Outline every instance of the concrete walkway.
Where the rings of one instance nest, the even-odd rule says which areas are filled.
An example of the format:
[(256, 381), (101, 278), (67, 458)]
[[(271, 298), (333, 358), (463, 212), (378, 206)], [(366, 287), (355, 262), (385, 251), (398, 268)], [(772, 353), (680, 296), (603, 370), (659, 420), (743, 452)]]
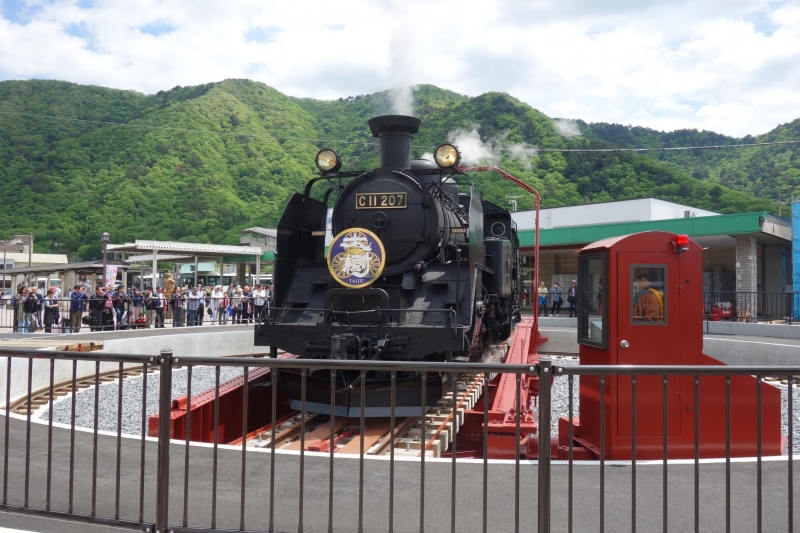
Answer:
[[(456, 532), (462, 533), (482, 531), (482, 461), (458, 463), (457, 472)], [(241, 454), (239, 450), (219, 449), (216, 527), (239, 529)], [(247, 453), (245, 529), (266, 531), (269, 515), (269, 452)], [(276, 459), (275, 523), (279, 531), (297, 531), (299, 510), (299, 455), (277, 454)], [(514, 532), (514, 462), (490, 464), (488, 478), (489, 532)], [(334, 532), (358, 531), (358, 459), (338, 457), (334, 466)], [(447, 460), (426, 462), (425, 526), (427, 531), (450, 531), (451, 464)], [(328, 457), (305, 456), (304, 532), (327, 532)], [(190, 458), (189, 526), (210, 527), (212, 483), (212, 448), (192, 446)], [(395, 532), (419, 531), (420, 463), (397, 461), (395, 473)], [(389, 461), (369, 460), (364, 463), (364, 531), (387, 531)], [(787, 461), (763, 463), (763, 531), (787, 531)], [(606, 466), (606, 532), (631, 531), (631, 466)], [(599, 465), (574, 465), (574, 531), (597, 531), (599, 514)], [(669, 467), (669, 531), (693, 530), (693, 464), (676, 464)], [(700, 532), (724, 531), (724, 464), (701, 465)], [(637, 467), (637, 524), (640, 531), (661, 531), (661, 463)], [(732, 531), (749, 532), (756, 530), (755, 463), (733, 464)], [(120, 511), (122, 518), (136, 520), (139, 510), (139, 440), (123, 439)], [(98, 515), (114, 516), (116, 443), (113, 437), (99, 436)], [(92, 433), (76, 433), (75, 509), (82, 514), (91, 510)], [(54, 434), (52, 508), (65, 511), (68, 497), (69, 430), (55, 429)], [(24, 491), (25, 423), (12, 418), (10, 436), (9, 502), (21, 505)], [(46, 463), (46, 426), (32, 427), (30, 505), (44, 507)], [(520, 522), (522, 531), (535, 531), (536, 518), (537, 464), (523, 460), (520, 471)], [(0, 513), (0, 525), (44, 532), (116, 531), (105, 527), (78, 525), (74, 528), (64, 522)], [(170, 516), (173, 527), (181, 524), (183, 511), (184, 445), (171, 446)], [(567, 530), (567, 465), (553, 465), (552, 500), (553, 531)], [(156, 450), (155, 442), (146, 443), (145, 518), (152, 521), (154, 515)]]

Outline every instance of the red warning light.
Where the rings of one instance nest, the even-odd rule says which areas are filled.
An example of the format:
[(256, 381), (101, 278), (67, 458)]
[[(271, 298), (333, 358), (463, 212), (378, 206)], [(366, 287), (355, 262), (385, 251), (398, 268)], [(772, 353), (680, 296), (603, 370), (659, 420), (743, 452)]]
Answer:
[(676, 238), (672, 242), (674, 248), (676, 252), (680, 253), (689, 250), (689, 239), (688, 235), (677, 235)]

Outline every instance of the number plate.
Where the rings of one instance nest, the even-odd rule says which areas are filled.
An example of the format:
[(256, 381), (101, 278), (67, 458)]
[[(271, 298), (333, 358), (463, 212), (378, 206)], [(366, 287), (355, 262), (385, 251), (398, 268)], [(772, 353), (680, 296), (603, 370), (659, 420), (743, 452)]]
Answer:
[(396, 193), (364, 193), (356, 194), (356, 209), (386, 209), (407, 208), (407, 193), (403, 192)]

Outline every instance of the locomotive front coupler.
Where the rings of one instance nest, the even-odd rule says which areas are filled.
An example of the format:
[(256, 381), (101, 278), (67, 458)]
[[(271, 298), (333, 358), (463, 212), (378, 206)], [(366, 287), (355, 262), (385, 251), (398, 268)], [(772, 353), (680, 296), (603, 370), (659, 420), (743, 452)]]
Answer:
[(401, 353), (407, 345), (409, 340), (405, 337), (381, 338), (373, 334), (355, 334), (350, 332), (331, 335), (330, 358), (338, 360), (379, 360), (382, 354), (392, 354)]

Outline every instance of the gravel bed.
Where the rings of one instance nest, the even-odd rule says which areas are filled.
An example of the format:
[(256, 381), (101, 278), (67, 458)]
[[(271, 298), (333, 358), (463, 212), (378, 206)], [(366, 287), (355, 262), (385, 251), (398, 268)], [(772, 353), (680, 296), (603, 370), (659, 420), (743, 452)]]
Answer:
[[(131, 435), (141, 435), (142, 419), (143, 376), (125, 379), (123, 389), (122, 432)], [(117, 432), (117, 427), (119, 383), (115, 381), (101, 384), (99, 390), (98, 430)], [(94, 429), (94, 409), (95, 387), (78, 392), (76, 396), (76, 426)], [(215, 388), (215, 373), (213, 367), (199, 366), (192, 370), (192, 395)], [(147, 397), (146, 408), (148, 417), (158, 411), (159, 393), (159, 372), (147, 375)], [(173, 373), (172, 400), (187, 395), (187, 369), (177, 369)], [(71, 416), (71, 398), (69, 396), (54, 405), (54, 422), (66, 424), (70, 424)], [(220, 384), (241, 374), (244, 370), (240, 367), (220, 367)], [(49, 416), (49, 410), (45, 410), (39, 418), (47, 420)]]
[[(142, 422), (142, 391), (143, 377), (138, 377), (125, 379), (123, 390), (122, 433), (141, 436)], [(99, 429), (113, 432), (117, 431), (117, 412), (118, 382), (109, 382), (100, 385), (98, 423)], [(569, 412), (568, 391), (568, 379), (564, 377), (557, 377), (554, 382), (552, 392), (552, 406), (551, 435), (554, 440), (558, 440), (558, 420), (563, 417), (567, 417)], [(76, 399), (76, 426), (93, 429), (94, 425), (94, 387), (78, 392)], [(214, 367), (201, 366), (193, 368), (192, 387), (193, 395), (213, 388), (215, 381)], [(147, 375), (147, 413), (148, 417), (158, 411), (159, 386), (159, 373)], [(793, 391), (794, 416), (793, 437), (793, 449), (795, 454), (800, 454), (800, 386), (794, 386)], [(54, 405), (54, 422), (69, 424), (71, 416), (71, 399), (67, 397)], [(186, 394), (186, 369), (174, 370), (173, 378), (172, 399), (180, 398)], [(787, 411), (788, 385), (772, 384), (780, 388), (782, 396), (782, 435), (788, 436), (788, 415)], [(221, 367), (220, 384), (242, 374), (242, 368), (234, 367)], [(580, 376), (574, 376), (573, 416), (580, 416), (579, 394)], [(553, 357), (553, 363), (559, 365), (575, 365), (579, 363), (577, 359)], [(48, 419), (48, 410), (43, 410), (40, 419)]]
[[(551, 438), (557, 441), (558, 437), (558, 422), (560, 418), (569, 416), (569, 383), (566, 375), (555, 379), (553, 383), (551, 398)], [(579, 394), (580, 376), (574, 376), (573, 381), (573, 416), (578, 417), (580, 413), (579, 410)], [(563, 357), (565, 358), (559, 358), (555, 355), (552, 359), (554, 365), (565, 366), (579, 365), (578, 359)]]
[[(793, 396), (793, 441), (793, 455), (800, 454), (800, 386), (795, 385), (792, 390)], [(778, 388), (780, 388), (782, 397), (782, 409), (781, 411), (782, 425), (781, 435), (788, 436), (788, 385), (778, 384)]]

